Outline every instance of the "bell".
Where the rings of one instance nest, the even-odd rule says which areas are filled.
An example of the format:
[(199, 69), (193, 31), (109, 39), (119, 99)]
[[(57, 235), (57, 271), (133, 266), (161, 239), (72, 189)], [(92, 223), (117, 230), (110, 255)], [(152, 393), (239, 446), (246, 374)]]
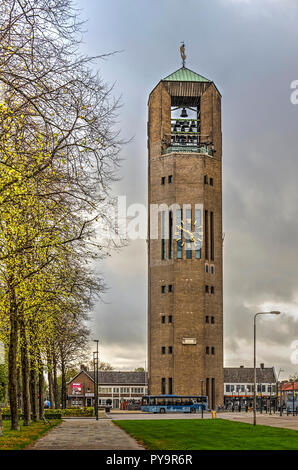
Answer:
[(187, 116), (188, 118), (188, 116), (187, 112), (185, 108), (183, 108), (181, 114), (180, 118), (181, 117), (186, 118)]

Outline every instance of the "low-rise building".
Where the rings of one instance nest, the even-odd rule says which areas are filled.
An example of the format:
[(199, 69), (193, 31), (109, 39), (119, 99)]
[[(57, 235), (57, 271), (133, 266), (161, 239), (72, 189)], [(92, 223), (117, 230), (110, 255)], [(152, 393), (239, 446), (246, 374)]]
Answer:
[(283, 404), (285, 408), (290, 406), (292, 409), (292, 404), (294, 399), (294, 408), (296, 409), (297, 405), (298, 395), (298, 381), (283, 381), (279, 386), (279, 393), (281, 397), (282, 401)]
[[(234, 406), (245, 405), (249, 407), (253, 406), (254, 386), (254, 368), (247, 368), (241, 365), (240, 367), (224, 368), (224, 399), (225, 407), (229, 408)], [(256, 370), (257, 396), (257, 406), (265, 407), (270, 405), (269, 401), (271, 402), (271, 406), (275, 406), (276, 402), (276, 393), (277, 379), (274, 367), (264, 367), (263, 363)]]
[[(146, 372), (117, 371), (98, 371), (98, 400), (99, 406), (104, 406), (109, 405), (113, 408), (117, 408), (128, 409), (140, 406), (142, 396), (148, 394), (148, 378)], [(253, 407), (254, 383), (254, 368), (238, 367), (228, 367), (224, 368), (224, 404), (226, 408), (244, 406)], [(94, 406), (94, 371), (88, 370), (83, 366), (81, 366), (81, 371), (67, 383), (67, 407), (75, 407)], [(274, 367), (266, 367), (262, 364), (257, 369), (257, 408), (261, 407), (277, 406), (276, 385), (277, 380)]]
[[(99, 406), (109, 405), (113, 408), (128, 408), (140, 405), (141, 399), (143, 395), (147, 394), (148, 389), (147, 384), (147, 372), (115, 371), (104, 371), (100, 370), (98, 373), (98, 400)], [(95, 388), (94, 375), (94, 371), (88, 370), (82, 366), (80, 372), (67, 383), (67, 407), (75, 407), (94, 406), (95, 402), (94, 393)]]

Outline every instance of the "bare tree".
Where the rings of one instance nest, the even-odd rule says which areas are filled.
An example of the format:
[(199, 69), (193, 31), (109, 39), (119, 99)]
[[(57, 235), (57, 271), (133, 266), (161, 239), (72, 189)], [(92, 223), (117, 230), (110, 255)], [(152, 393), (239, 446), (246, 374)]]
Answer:
[[(120, 140), (114, 124), (119, 103), (111, 98), (111, 89), (104, 84), (97, 73), (92, 72), (91, 64), (96, 59), (80, 55), (78, 49), (81, 39), (82, 27), (70, 0), (2, 0), (0, 7), (0, 85), (2, 101), (0, 127), (0, 174), (1, 218), (5, 221), (0, 227), (0, 289), (4, 293), (2, 304), (4, 314), (9, 320), (9, 390), (13, 430), (18, 428), (17, 399), (18, 388), (17, 373), (17, 356), (20, 333), (20, 312), (24, 312), (22, 303), (24, 294), (28, 295), (31, 291), (31, 283), (40, 280), (39, 274), (69, 256), (70, 252), (87, 261), (105, 256), (111, 248), (119, 246), (111, 212), (113, 201), (110, 191), (111, 183), (115, 180), (119, 161)], [(34, 416), (38, 413), (36, 404), (38, 360), (34, 354), (31, 358), (31, 391)], [(100, 238), (96, 237), (96, 223), (99, 219), (105, 228)], [(30, 326), (29, 334), (35, 328), (35, 324)], [(34, 339), (31, 334), (31, 347)]]

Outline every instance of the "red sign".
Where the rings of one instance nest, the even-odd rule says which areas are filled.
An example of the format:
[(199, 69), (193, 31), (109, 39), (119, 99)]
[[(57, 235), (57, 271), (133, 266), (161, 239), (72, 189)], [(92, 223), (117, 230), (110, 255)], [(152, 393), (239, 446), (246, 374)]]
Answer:
[(72, 386), (72, 390), (76, 392), (81, 392), (81, 383), (73, 383)]

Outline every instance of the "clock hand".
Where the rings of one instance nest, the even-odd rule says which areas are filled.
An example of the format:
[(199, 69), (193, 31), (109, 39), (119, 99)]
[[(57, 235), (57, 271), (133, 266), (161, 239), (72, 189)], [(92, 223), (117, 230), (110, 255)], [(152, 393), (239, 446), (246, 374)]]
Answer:
[(194, 241), (195, 237), (193, 233), (190, 231), (181, 226), (178, 226), (179, 229), (182, 230), (190, 235), (191, 235), (191, 241)]

